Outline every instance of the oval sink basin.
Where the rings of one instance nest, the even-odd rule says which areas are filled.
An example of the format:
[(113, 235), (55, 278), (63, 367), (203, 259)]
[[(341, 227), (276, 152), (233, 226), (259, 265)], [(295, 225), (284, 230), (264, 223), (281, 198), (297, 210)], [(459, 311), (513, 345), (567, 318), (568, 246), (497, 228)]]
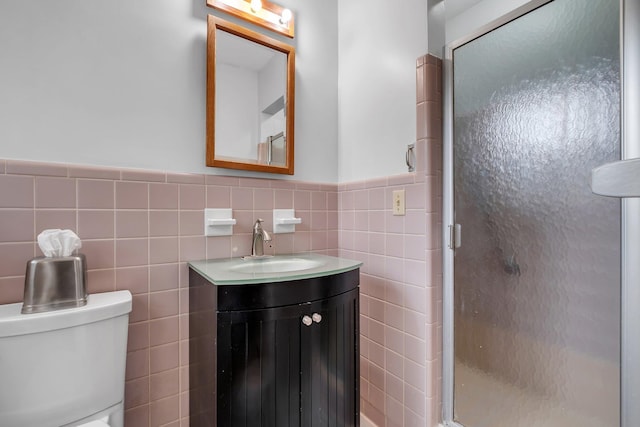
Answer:
[(265, 259), (257, 259), (243, 260), (243, 262), (228, 268), (231, 271), (242, 273), (272, 273), (289, 272), (312, 269), (321, 266), (323, 263), (317, 260), (300, 258), (289, 258), (285, 259), (273, 258), (269, 258)]

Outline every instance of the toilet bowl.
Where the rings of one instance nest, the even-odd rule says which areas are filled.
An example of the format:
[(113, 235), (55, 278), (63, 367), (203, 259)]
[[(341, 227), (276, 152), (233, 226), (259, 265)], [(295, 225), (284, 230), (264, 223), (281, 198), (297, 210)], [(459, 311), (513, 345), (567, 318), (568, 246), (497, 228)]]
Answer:
[(128, 319), (132, 299), (129, 290), (89, 295), (86, 306), (33, 314), (21, 314), (22, 303), (0, 305), (0, 409), (0, 426), (39, 427), (83, 426), (88, 427), (122, 427)]

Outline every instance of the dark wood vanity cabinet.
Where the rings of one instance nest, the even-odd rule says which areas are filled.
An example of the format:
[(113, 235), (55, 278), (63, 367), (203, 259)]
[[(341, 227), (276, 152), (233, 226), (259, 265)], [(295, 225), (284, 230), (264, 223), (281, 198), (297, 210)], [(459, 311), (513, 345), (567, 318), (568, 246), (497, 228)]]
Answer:
[(195, 271), (190, 269), (190, 420), (192, 426), (275, 427), (310, 427), (359, 426), (359, 269), (333, 275), (309, 279), (253, 285), (215, 286)]

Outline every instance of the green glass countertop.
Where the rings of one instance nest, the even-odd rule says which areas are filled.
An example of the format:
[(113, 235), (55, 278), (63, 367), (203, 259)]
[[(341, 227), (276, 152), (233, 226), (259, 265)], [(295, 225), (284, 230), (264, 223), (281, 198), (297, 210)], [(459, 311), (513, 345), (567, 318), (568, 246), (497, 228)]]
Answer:
[(312, 253), (300, 253), (287, 255), (276, 255), (272, 257), (258, 258), (241, 258), (217, 259), (194, 261), (188, 263), (190, 267), (200, 274), (214, 285), (233, 285), (266, 283), (287, 281), (314, 278), (332, 275), (349, 271), (359, 268), (363, 264), (358, 261)]

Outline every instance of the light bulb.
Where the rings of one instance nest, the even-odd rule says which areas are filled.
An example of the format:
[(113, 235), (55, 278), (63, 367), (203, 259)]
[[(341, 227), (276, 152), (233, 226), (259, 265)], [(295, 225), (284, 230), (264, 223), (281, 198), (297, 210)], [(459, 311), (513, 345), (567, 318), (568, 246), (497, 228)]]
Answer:
[(284, 8), (286, 9), (283, 9), (280, 20), (280, 23), (283, 25), (287, 25), (291, 19), (292, 18), (292, 14), (291, 10)]
[(251, 0), (250, 4), (252, 12), (257, 13), (262, 7), (262, 1), (260, 0)]

